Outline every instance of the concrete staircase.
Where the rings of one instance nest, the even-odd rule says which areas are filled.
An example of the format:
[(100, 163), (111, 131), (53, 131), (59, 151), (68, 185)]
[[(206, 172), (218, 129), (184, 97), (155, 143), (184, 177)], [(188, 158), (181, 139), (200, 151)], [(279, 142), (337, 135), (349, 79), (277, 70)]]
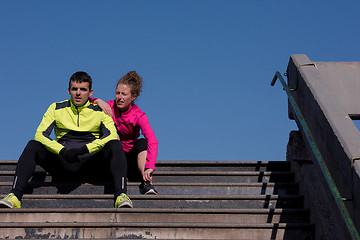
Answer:
[[(139, 191), (139, 182), (128, 182), (128, 193), (134, 204), (134, 209), (114, 209), (111, 186), (104, 182), (79, 184), (75, 182), (53, 181), (42, 169), (38, 168), (23, 197), (21, 209), (0, 209), (0, 239), (127, 239), (291, 239), (313, 239), (314, 225), (309, 223), (309, 211), (303, 208), (304, 197), (298, 194), (298, 183), (294, 182), (294, 175), (290, 170), (290, 163), (285, 161), (276, 162), (199, 162), (159, 161), (153, 182), (160, 195), (141, 195)], [(0, 197), (5, 196), (10, 190), (17, 161), (0, 161)]]

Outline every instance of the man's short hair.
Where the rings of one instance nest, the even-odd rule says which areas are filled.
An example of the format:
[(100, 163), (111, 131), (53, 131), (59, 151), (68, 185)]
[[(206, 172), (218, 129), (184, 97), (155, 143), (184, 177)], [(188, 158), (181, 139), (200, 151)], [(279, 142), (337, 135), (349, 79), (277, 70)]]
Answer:
[(71, 76), (69, 83), (69, 90), (71, 87), (71, 82), (88, 82), (89, 84), (89, 90), (93, 89), (92, 88), (92, 79), (86, 72), (80, 71), (75, 73)]

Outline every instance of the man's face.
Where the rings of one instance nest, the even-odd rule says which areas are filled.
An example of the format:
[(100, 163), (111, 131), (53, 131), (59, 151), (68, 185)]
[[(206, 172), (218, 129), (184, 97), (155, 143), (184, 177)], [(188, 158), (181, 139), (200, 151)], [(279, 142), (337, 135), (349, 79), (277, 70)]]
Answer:
[(87, 82), (79, 82), (71, 81), (71, 86), (68, 90), (68, 92), (74, 105), (77, 106), (81, 106), (85, 104), (90, 96), (92, 96), (93, 90), (91, 89), (90, 91), (89, 87), (89, 83)]

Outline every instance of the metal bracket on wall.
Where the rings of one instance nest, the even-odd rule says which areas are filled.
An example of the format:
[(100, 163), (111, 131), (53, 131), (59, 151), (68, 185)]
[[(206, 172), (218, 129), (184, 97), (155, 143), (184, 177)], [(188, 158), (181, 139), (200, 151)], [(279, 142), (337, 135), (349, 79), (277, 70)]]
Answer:
[(298, 71), (300, 67), (305, 66), (312, 66), (316, 67), (316, 64), (314, 63), (305, 63), (303, 64), (299, 64), (298, 67), (297, 65)]
[(353, 167), (356, 160), (360, 160), (360, 157), (353, 157), (352, 159), (351, 157), (351, 161), (352, 167)]

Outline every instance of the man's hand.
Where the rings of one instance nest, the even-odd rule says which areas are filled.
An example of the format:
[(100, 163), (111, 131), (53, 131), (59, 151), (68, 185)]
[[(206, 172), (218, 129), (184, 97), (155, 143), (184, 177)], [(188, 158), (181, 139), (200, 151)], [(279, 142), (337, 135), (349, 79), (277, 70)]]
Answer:
[(78, 156), (84, 154), (88, 153), (88, 150), (86, 146), (84, 146), (80, 148), (74, 148), (68, 149), (64, 148), (60, 151), (59, 155), (65, 158), (66, 161), (70, 162), (74, 162), (79, 161), (79, 160)]

